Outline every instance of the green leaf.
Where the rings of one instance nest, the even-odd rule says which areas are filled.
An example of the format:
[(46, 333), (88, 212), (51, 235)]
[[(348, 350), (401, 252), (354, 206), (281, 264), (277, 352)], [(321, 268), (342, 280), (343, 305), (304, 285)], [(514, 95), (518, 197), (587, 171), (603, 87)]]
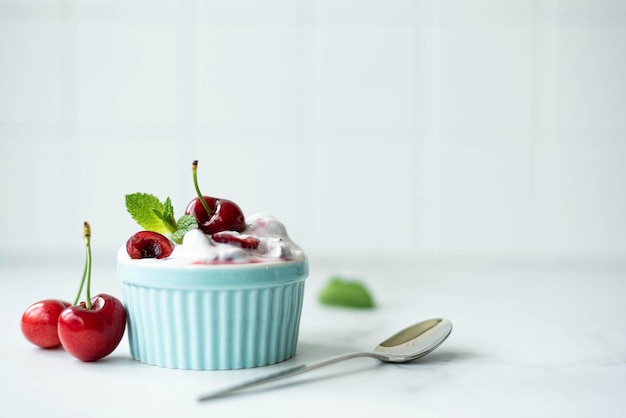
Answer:
[(165, 202), (164, 205), (163, 220), (170, 225), (173, 229), (174, 231), (176, 228), (176, 222), (174, 214), (174, 209), (170, 198), (168, 197)]
[(171, 235), (171, 239), (178, 244), (182, 243), (182, 239), (186, 232), (198, 228), (197, 219), (191, 215), (183, 215), (177, 222), (174, 215), (174, 209), (170, 198), (168, 197), (163, 204), (154, 195), (142, 193), (126, 194), (126, 206), (128, 211), (138, 224), (146, 230), (157, 232), (166, 235)]
[(125, 195), (126, 207), (132, 217), (140, 226), (146, 230), (157, 232), (163, 234), (167, 234), (171, 233), (173, 229), (164, 220), (164, 214), (166, 214), (166, 208), (164, 204), (160, 202), (158, 198), (151, 194), (139, 193)]
[(321, 304), (332, 306), (355, 308), (363, 308), (370, 309), (375, 307), (374, 301), (371, 294), (365, 285), (361, 282), (357, 280), (346, 280), (336, 276), (331, 278), (323, 289), (319, 296), (319, 300)]
[(198, 228), (198, 224), (196, 218), (191, 215), (184, 215), (177, 221), (177, 230), (172, 233), (171, 239), (180, 245), (185, 234), (191, 230)]
[(159, 219), (162, 221), (164, 220), (163, 214), (158, 210), (156, 209), (152, 209), (153, 214)]

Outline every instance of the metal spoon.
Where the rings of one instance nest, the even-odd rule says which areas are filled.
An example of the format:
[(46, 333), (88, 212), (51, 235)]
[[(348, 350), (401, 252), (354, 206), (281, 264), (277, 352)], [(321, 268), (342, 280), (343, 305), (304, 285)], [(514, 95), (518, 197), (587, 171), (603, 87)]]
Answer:
[(452, 331), (452, 323), (445, 319), (435, 318), (417, 323), (402, 330), (387, 339), (374, 348), (373, 352), (361, 352), (344, 354), (309, 365), (305, 364), (236, 385), (198, 397), (199, 402), (221, 397), (233, 392), (253, 387), (303, 373), (342, 361), (358, 357), (372, 357), (384, 362), (393, 363), (402, 363), (411, 361), (426, 355), (442, 344)]

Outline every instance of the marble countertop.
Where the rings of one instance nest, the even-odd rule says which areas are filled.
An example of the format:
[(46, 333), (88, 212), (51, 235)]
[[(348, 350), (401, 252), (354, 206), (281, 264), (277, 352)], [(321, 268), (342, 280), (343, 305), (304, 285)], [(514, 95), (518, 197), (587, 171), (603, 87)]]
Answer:
[[(0, 358), (1, 416), (87, 417), (194, 416), (309, 417), (325, 416), (506, 417), (623, 417), (626, 410), (626, 263), (622, 260), (498, 261), (476, 259), (377, 263), (370, 258), (355, 257), (349, 260), (311, 259), (311, 274), (307, 283), (297, 356), (283, 363), (252, 369), (225, 371), (184, 371), (146, 365), (131, 359), (126, 338), (112, 355), (97, 363), (81, 363), (60, 350), (41, 350), (29, 344), (20, 333), (19, 323), (22, 312), (31, 302), (52, 297), (73, 300), (82, 271), (82, 265), (34, 266), (13, 261), (0, 263), (0, 281), (3, 297), (0, 311), (5, 321)], [(401, 328), (430, 317), (445, 317), (454, 323), (453, 333), (434, 353), (408, 364), (384, 364), (370, 358), (355, 359), (236, 395), (200, 404), (195, 399), (201, 394), (287, 368), (347, 352), (368, 350)], [(372, 311), (362, 311), (322, 307), (317, 301), (317, 295), (332, 273), (362, 279), (371, 289), (379, 306)], [(113, 265), (94, 266), (93, 294), (103, 292), (122, 295)]]

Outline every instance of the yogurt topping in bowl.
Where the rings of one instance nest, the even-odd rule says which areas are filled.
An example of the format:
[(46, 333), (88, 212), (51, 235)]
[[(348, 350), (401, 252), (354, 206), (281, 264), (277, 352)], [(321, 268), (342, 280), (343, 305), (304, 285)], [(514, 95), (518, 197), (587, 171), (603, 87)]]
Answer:
[[(229, 231), (224, 231), (212, 235), (206, 234), (200, 229), (194, 229), (186, 233), (181, 244), (175, 246), (173, 251), (169, 257), (162, 259), (149, 258), (132, 260), (138, 262), (146, 262), (176, 264), (235, 264), (286, 261), (301, 261), (305, 259), (304, 251), (291, 240), (284, 225), (274, 216), (262, 213), (258, 213), (246, 217), (246, 228), (243, 232)], [(119, 258), (131, 260), (124, 247), (119, 252)]]

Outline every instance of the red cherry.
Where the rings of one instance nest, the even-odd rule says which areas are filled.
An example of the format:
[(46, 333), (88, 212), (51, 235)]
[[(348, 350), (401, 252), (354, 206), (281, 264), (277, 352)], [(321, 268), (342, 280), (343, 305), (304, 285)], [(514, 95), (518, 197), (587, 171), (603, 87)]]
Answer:
[(192, 173), (195, 190), (198, 197), (193, 199), (187, 206), (185, 213), (195, 217), (201, 230), (207, 234), (213, 234), (219, 232), (228, 230), (241, 232), (246, 228), (245, 219), (242, 211), (239, 206), (230, 200), (211, 197), (202, 195), (198, 187), (197, 172), (198, 160), (192, 162)]
[[(91, 276), (91, 264), (92, 260), (90, 243), (91, 233), (89, 224), (85, 221), (83, 230), (86, 247), (86, 259), (84, 272), (79, 291), (73, 306), (65, 308), (58, 319), (57, 330), (60, 342), (67, 352), (82, 361), (95, 361), (108, 355), (117, 347), (123, 336), (126, 324), (126, 311), (121, 301), (111, 295), (101, 294), (91, 298), (90, 294)], [(86, 301), (78, 304), (79, 299), (86, 282)]]
[(125, 332), (126, 320), (127, 315), (124, 306), (120, 300), (110, 295), (100, 294), (91, 299), (91, 308), (87, 308), (85, 302), (66, 308), (61, 314), (58, 321), (58, 333), (60, 341), (67, 352), (81, 361), (90, 362), (98, 360), (112, 353), (119, 344)]
[(21, 329), (27, 340), (36, 345), (43, 348), (53, 348), (61, 345), (57, 331), (57, 324), (59, 316), (66, 307), (71, 306), (71, 303), (56, 299), (47, 299), (35, 303), (26, 309), (21, 318)]
[(173, 251), (175, 245), (166, 237), (159, 233), (151, 231), (140, 231), (130, 237), (126, 244), (126, 248), (127, 252), (132, 259), (151, 258), (155, 258), (159, 259), (169, 257)]
[(241, 248), (250, 249), (257, 249), (261, 241), (255, 237), (247, 235), (243, 235), (235, 234), (227, 232), (221, 232), (212, 235), (211, 237), (215, 242), (224, 243), (237, 246)]
[(195, 217), (201, 230), (207, 234), (212, 234), (229, 230), (239, 232), (244, 231), (246, 226), (243, 213), (239, 206), (230, 200), (217, 198), (207, 196), (203, 196), (204, 201), (211, 210), (211, 214), (209, 214), (198, 197), (194, 199), (187, 206), (185, 213)]

